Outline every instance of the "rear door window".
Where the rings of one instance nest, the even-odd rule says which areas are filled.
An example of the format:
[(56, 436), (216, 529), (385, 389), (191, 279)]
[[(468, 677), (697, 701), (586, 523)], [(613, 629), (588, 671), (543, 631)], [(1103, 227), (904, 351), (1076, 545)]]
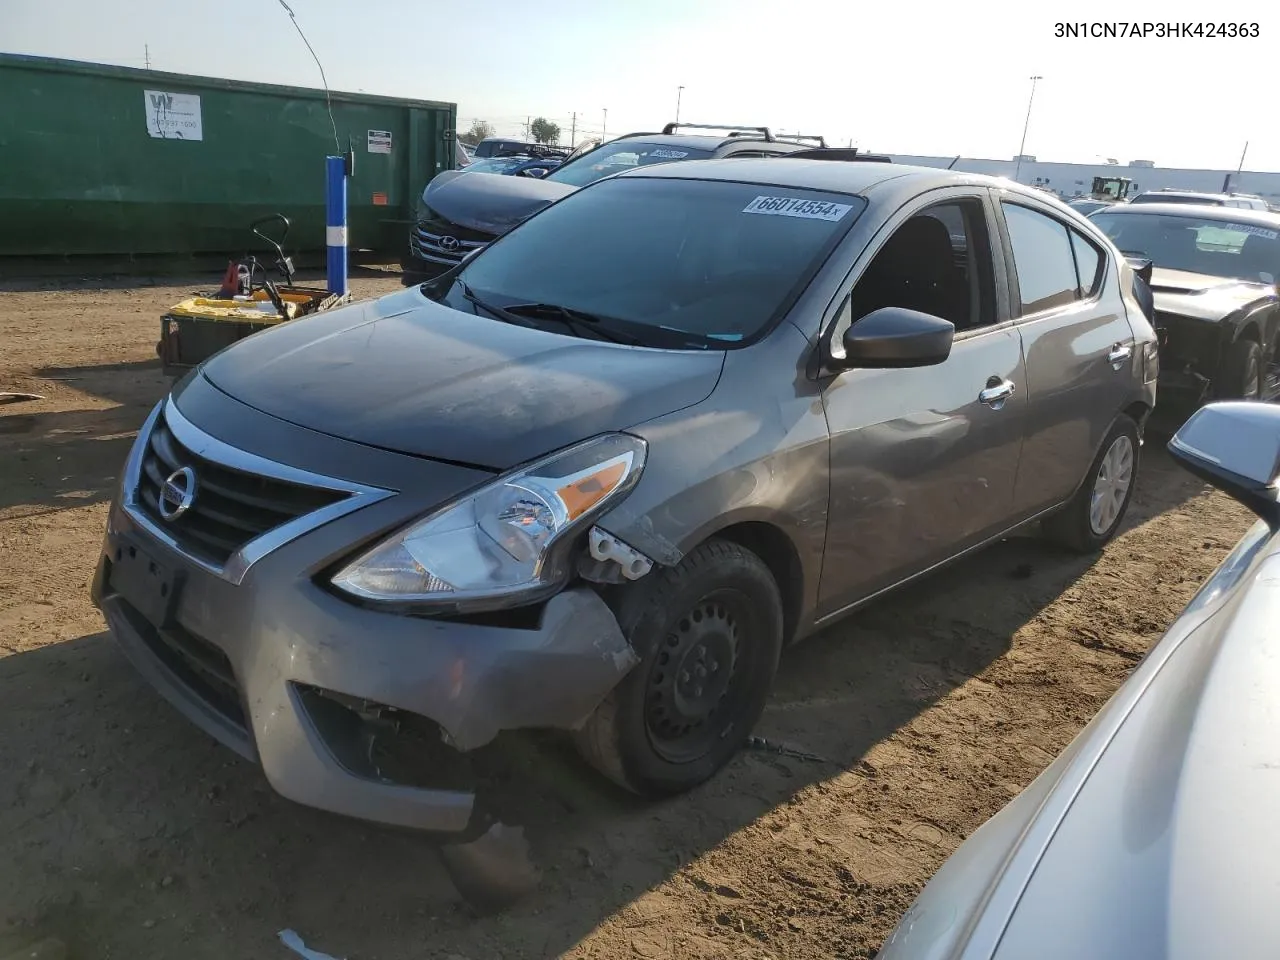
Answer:
[(1075, 256), (1076, 270), (1078, 281), (1078, 296), (1084, 300), (1096, 294), (1101, 286), (1103, 258), (1101, 253), (1094, 243), (1075, 230), (1070, 231), (1072, 247)]
[(1068, 305), (1079, 297), (1080, 280), (1068, 228), (1058, 220), (1019, 204), (1001, 202), (1011, 243), (1020, 297), (1020, 315), (1027, 315)]

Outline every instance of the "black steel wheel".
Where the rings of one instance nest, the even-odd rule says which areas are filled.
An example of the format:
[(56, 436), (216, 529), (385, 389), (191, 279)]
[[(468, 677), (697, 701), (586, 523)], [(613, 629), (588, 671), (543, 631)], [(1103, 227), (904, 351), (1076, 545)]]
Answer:
[(592, 765), (619, 784), (641, 795), (660, 796), (685, 792), (714, 775), (742, 746), (761, 714), (775, 675), (782, 642), (782, 605), (777, 585), (761, 558), (735, 543), (713, 539), (690, 553), (678, 566), (658, 571), (628, 587), (616, 605), (620, 625), (642, 659), (597, 709), (576, 738), (580, 751)]
[(748, 612), (746, 598), (734, 591), (719, 591), (705, 598), (675, 622), (662, 641), (648, 673), (645, 703), (645, 726), (654, 750), (673, 764), (698, 759), (721, 734), (717, 721), (733, 715), (743, 693), (741, 681), (735, 684), (740, 634), (750, 631), (742, 622)]

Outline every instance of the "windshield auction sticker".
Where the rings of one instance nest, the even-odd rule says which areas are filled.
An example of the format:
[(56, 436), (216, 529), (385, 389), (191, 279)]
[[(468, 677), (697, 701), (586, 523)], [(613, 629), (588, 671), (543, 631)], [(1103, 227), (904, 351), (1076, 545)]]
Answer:
[(757, 196), (743, 209), (743, 213), (786, 216), (800, 218), (830, 221), (839, 221), (852, 209), (851, 205), (789, 197)]
[(1268, 239), (1273, 240), (1280, 238), (1280, 234), (1277, 231), (1258, 226), (1235, 223), (1224, 224), (1225, 229), (1234, 232), (1242, 232), (1246, 234), (1258, 236)]

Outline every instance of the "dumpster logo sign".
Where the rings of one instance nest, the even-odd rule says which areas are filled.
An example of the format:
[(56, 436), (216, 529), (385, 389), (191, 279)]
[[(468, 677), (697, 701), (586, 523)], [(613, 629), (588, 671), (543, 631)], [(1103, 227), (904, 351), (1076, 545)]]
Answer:
[(199, 141), (203, 139), (200, 96), (196, 95), (144, 90), (144, 103), (148, 135), (154, 138)]

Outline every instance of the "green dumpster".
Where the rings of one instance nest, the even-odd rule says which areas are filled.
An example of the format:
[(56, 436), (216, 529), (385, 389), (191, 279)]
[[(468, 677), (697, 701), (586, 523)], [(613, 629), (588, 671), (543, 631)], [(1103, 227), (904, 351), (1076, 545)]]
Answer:
[(294, 223), (288, 240), (294, 252), (321, 251), (325, 247), (324, 156), (352, 151), (355, 173), (348, 185), (350, 248), (401, 253), (421, 187), (440, 171), (455, 167), (456, 104), (339, 92), (237, 81), (0, 53), (0, 224), (0, 256), (194, 254), (237, 254), (252, 244), (247, 225), (258, 217), (282, 212)]

